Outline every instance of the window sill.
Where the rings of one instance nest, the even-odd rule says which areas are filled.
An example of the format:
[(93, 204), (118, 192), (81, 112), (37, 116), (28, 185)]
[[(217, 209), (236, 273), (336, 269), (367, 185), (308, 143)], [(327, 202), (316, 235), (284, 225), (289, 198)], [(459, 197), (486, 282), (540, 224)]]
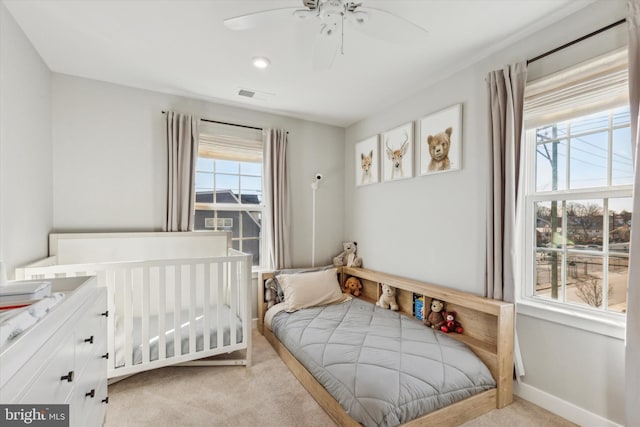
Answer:
[(625, 333), (626, 329), (624, 316), (606, 313), (599, 315), (587, 312), (576, 307), (555, 304), (551, 302), (541, 301), (531, 298), (527, 298), (518, 300), (516, 307), (516, 313), (532, 317), (599, 334), (623, 340), (625, 339)]

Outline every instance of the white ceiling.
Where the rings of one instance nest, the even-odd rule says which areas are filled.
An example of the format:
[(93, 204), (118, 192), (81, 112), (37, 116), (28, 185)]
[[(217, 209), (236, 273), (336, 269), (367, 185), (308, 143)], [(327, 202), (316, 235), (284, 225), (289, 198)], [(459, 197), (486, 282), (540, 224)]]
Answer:
[[(340, 126), (347, 126), (365, 117), (388, 108), (442, 78), (473, 63), (495, 51), (589, 4), (594, 0), (430, 0), (398, 1), (363, 0), (364, 5), (389, 11), (427, 29), (429, 34), (412, 45), (398, 45), (373, 39), (349, 28), (345, 29), (344, 55), (337, 56), (331, 70), (313, 71), (311, 64), (313, 43), (317, 33), (317, 24), (284, 14), (254, 29), (240, 32), (227, 29), (223, 24), (224, 19), (261, 10), (286, 7), (301, 7), (302, 0), (225, 1), (219, 0), (4, 0), (6, 6), (52, 71), (141, 88), (273, 112)], [(254, 69), (250, 60), (259, 54), (271, 58), (271, 66), (265, 70)], [(237, 93), (241, 87), (269, 94), (257, 99), (241, 98)]]

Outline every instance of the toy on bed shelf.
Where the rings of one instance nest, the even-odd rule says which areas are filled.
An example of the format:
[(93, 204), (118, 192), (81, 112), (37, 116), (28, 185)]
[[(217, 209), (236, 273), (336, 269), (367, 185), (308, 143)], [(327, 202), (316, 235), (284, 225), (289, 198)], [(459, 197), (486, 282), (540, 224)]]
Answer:
[(354, 277), (349, 277), (346, 281), (344, 287), (344, 293), (351, 294), (357, 297), (361, 295), (360, 289), (362, 289), (362, 284), (358, 278)]
[(440, 329), (446, 322), (443, 316), (444, 303), (440, 300), (433, 298), (429, 306), (428, 313), (424, 316), (424, 324), (432, 328), (436, 329)]
[(460, 323), (456, 319), (455, 321), (456, 312), (454, 311), (447, 312), (443, 310), (443, 317), (446, 323), (440, 327), (440, 330), (447, 333), (452, 332), (462, 333), (463, 329)]
[(284, 300), (284, 296), (282, 292), (278, 287), (274, 279), (270, 279), (265, 282), (265, 289), (264, 298), (267, 303), (267, 308), (271, 308), (274, 305)]
[(362, 265), (362, 259), (356, 255), (357, 247), (357, 242), (343, 242), (343, 251), (339, 254), (333, 258), (333, 262), (334, 266), (361, 267)]
[(376, 305), (383, 308), (388, 308), (394, 311), (398, 311), (399, 307), (396, 300), (396, 290), (395, 288), (385, 284), (382, 284), (382, 292), (380, 297)]

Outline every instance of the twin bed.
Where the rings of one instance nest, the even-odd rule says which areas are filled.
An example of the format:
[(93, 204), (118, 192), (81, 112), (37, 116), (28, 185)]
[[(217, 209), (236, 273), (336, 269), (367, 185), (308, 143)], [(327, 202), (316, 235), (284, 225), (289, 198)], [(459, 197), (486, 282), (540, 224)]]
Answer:
[[(260, 280), (259, 329), (299, 380), (338, 425), (345, 426), (419, 426), (455, 426), (474, 418), (492, 409), (504, 407), (512, 402), (513, 342), (513, 305), (395, 276), (359, 268), (342, 267), (311, 270), (262, 273)], [(432, 297), (445, 301), (446, 309), (455, 311), (464, 328), (464, 334), (446, 334), (427, 327), (414, 318), (414, 297), (425, 297), (426, 305)], [(397, 288), (398, 313), (375, 306), (383, 283)], [(272, 280), (283, 289), (284, 301), (268, 309), (263, 293), (264, 284)], [(340, 291), (348, 277), (357, 277), (364, 284), (360, 297), (345, 297)]]

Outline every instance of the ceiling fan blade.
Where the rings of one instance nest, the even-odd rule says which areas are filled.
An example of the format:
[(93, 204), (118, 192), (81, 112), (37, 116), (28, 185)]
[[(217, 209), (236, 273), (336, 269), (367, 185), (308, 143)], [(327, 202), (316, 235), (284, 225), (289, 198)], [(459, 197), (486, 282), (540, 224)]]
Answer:
[(332, 66), (340, 46), (340, 37), (337, 31), (327, 31), (323, 29), (316, 39), (313, 52), (312, 69), (315, 71), (322, 71), (330, 69)]
[(428, 34), (428, 31), (422, 27), (404, 18), (384, 10), (369, 7), (357, 9), (359, 11), (366, 12), (367, 16), (366, 19), (359, 20), (350, 20), (351, 27), (370, 37), (381, 40), (399, 44), (413, 44), (422, 42)]
[(295, 7), (288, 7), (286, 8), (282, 8), (274, 9), (252, 13), (226, 19), (223, 21), (225, 26), (230, 30), (239, 31), (252, 29), (281, 16), (292, 15), (293, 12), (299, 9)]

